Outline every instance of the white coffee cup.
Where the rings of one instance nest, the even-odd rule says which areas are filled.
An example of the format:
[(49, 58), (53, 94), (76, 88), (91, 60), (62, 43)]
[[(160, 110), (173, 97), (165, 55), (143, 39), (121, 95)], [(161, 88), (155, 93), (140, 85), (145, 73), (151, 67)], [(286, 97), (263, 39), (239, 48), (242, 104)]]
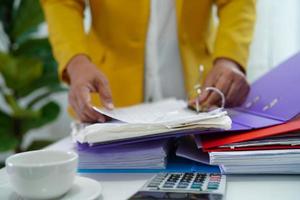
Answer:
[(71, 187), (75, 178), (76, 174), (77, 167), (78, 161), (78, 155), (73, 152), (69, 152), (54, 150), (39, 150), (37, 151), (31, 151), (17, 154), (13, 155), (6, 159), (6, 168), (9, 178), (11, 184), (16, 193), (25, 198), (36, 199), (47, 199), (56, 198), (66, 193)]

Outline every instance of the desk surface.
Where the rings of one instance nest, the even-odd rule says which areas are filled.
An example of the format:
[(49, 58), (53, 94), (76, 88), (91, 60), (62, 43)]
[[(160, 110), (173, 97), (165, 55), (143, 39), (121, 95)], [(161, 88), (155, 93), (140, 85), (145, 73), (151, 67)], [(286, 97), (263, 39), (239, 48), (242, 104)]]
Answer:
[[(300, 200), (300, 175), (265, 175), (261, 176), (257, 175), (229, 175), (227, 179), (226, 200)], [(92, 178), (99, 181), (103, 188), (102, 200), (124, 200), (137, 191), (153, 174), (81, 174), (79, 175)], [(71, 147), (69, 137), (48, 147), (48, 149), (55, 149), (66, 150)], [(7, 182), (7, 176), (5, 170), (1, 168), (0, 173), (0, 185)], [(2, 198), (0, 193), (0, 200)]]

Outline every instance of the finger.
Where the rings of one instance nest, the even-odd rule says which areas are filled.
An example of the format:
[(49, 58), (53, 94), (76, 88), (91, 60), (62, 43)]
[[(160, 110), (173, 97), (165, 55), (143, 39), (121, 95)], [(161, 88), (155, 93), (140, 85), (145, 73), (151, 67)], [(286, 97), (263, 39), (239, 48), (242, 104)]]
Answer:
[(86, 116), (88, 116), (91, 120), (92, 118), (93, 122), (100, 122), (102, 123), (106, 121), (105, 116), (104, 116), (100, 113), (96, 111), (91, 107), (87, 107), (85, 110), (85, 112), (84, 112)]
[(243, 96), (245, 96), (244, 92), (242, 93), (240, 93), (240, 94), (235, 100), (232, 104), (232, 107), (236, 107), (242, 105), (245, 99), (245, 97)]
[(89, 118), (91, 117), (85, 114), (87, 113), (81, 113), (81, 122), (88, 123), (93, 123), (96, 121), (94, 120), (91, 118)]
[(196, 99), (201, 103), (201, 104), (206, 101), (209, 96), (211, 93), (211, 91), (210, 90), (206, 90), (204, 89), (201, 93), (199, 98)]
[(79, 89), (75, 87), (72, 87), (69, 94), (69, 100), (71, 103), (72, 107), (74, 110), (78, 118), (82, 122), (90, 122), (94, 119), (84, 113), (84, 109), (82, 104), (83, 104), (82, 100), (80, 100), (80, 90), (82, 90), (82, 88)]
[[(224, 95), (227, 94), (232, 84), (232, 80), (229, 78), (225, 76), (221, 76), (218, 80), (215, 87), (221, 91)], [(205, 105), (209, 107), (214, 105), (218, 105), (220, 104), (221, 96), (216, 92), (212, 91), (205, 102), (203, 102), (203, 105)]]
[(247, 85), (246, 85), (244, 90), (242, 91), (245, 91), (244, 95), (242, 97), (242, 101), (241, 99), (240, 105), (244, 103), (246, 100), (250, 91), (250, 86), (247, 82)]
[(230, 107), (234, 107), (236, 105), (237, 101), (237, 100), (239, 97), (242, 86), (241, 83), (240, 83), (236, 81), (235, 80), (232, 84), (226, 97), (227, 101), (227, 106)]
[(98, 77), (96, 85), (96, 88), (100, 96), (101, 100), (105, 107), (109, 109), (113, 109), (114, 108), (112, 98), (112, 94), (109, 85), (108, 81), (105, 76), (102, 75)]
[(233, 102), (233, 106), (235, 107), (236, 106), (241, 106), (245, 101), (249, 92), (250, 88), (248, 84), (247, 83), (245, 84), (240, 88), (242, 89), (239, 89), (239, 96), (235, 99), (237, 100)]
[(89, 106), (90, 100), (90, 91), (91, 89), (87, 86), (82, 86), (78, 88), (77, 89), (74, 94), (75, 99), (77, 103), (77, 105), (79, 109), (79, 113), (85, 118), (90, 118), (83, 113), (85, 113), (85, 109)]
[(236, 76), (234, 80), (236, 88), (235, 89), (233, 88), (231, 92), (228, 94), (228, 98), (232, 100), (229, 101), (231, 101), (230, 106), (237, 106), (243, 103), (243, 102), (247, 96), (248, 93), (250, 89), (250, 87), (245, 77), (246, 76)]
[(74, 117), (77, 119), (80, 119), (78, 113), (77, 115), (77, 110), (75, 106), (74, 98), (70, 96), (72, 95), (69, 93), (68, 97), (68, 101), (70, 106), (73, 111), (74, 111), (75, 115)]
[(208, 91), (204, 89), (207, 87), (211, 87), (214, 86), (214, 82), (216, 82), (217, 78), (214, 73), (210, 73), (206, 79), (204, 84), (202, 92), (199, 99), (199, 102), (203, 102), (206, 101), (206, 100), (211, 92), (212, 91)]
[(195, 98), (188, 100), (188, 105), (191, 105), (195, 104), (195, 103), (197, 99)]
[(73, 98), (75, 106), (75, 111), (81, 122), (91, 122), (92, 120), (91, 118), (84, 113), (84, 110), (79, 100), (78, 99), (77, 94), (74, 94)]
[(71, 89), (68, 96), (68, 100), (71, 107), (74, 111), (76, 115), (76, 118), (80, 120), (81, 120), (80, 111), (79, 106), (78, 106), (76, 98), (73, 92), (72, 91)]
[(195, 99), (190, 99), (188, 102), (188, 108), (189, 108), (193, 110), (195, 110), (196, 101), (198, 101), (197, 98), (193, 98)]
[(90, 96), (90, 92), (91, 88), (87, 87), (81, 87), (76, 94), (78, 95), (76, 95), (80, 109), (80, 111), (85, 119), (86, 119), (90, 122), (96, 122), (96, 121), (100, 122), (104, 122), (105, 120), (104, 116), (94, 110), (91, 105), (90, 100), (91, 102)]

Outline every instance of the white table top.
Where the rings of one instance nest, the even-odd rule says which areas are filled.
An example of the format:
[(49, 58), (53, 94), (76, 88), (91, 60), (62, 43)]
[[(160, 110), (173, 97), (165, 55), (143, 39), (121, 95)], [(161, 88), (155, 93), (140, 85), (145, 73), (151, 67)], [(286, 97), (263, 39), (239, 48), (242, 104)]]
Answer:
[[(300, 175), (231, 175), (227, 177), (226, 200), (291, 200), (300, 200)], [(103, 189), (102, 200), (124, 200), (136, 192), (147, 180), (153, 176), (153, 174), (80, 174), (81, 176), (85, 176), (97, 180), (101, 183)], [(67, 138), (47, 147), (50, 149), (56, 149), (67, 150), (70, 146), (71, 140)], [(5, 171), (3, 168), (0, 172), (0, 188), (2, 184), (7, 183), (7, 176)]]

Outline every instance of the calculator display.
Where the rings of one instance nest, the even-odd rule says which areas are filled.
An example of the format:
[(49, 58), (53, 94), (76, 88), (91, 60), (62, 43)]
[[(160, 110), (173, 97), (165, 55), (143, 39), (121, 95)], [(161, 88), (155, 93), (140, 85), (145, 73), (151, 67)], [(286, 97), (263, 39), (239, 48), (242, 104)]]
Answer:
[(220, 200), (222, 199), (222, 195), (220, 194), (210, 194), (200, 193), (196, 194), (190, 193), (172, 192), (152, 191), (139, 191), (128, 200), (132, 200), (177, 200)]

